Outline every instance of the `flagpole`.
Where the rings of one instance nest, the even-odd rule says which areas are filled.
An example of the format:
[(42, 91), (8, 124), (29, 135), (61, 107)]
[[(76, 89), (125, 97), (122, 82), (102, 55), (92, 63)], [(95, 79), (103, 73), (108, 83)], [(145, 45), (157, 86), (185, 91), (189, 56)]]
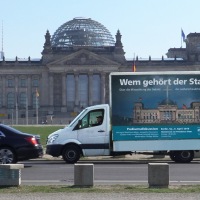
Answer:
[(181, 32), (181, 49), (182, 47), (182, 36), (183, 38), (182, 33), (182, 29)]
[(182, 47), (182, 34), (181, 36), (181, 49)]
[(136, 72), (135, 59), (135, 52), (134, 54), (133, 62), (133, 66), (132, 69), (133, 67), (132, 71), (135, 72)]
[(182, 47), (182, 36), (183, 38), (182, 34), (183, 36), (182, 31), (182, 27), (181, 30), (181, 49)]
[(37, 96), (36, 99), (36, 123), (38, 126), (38, 109)]
[(26, 87), (26, 123), (28, 126), (28, 92)]
[(15, 105), (16, 108), (16, 125), (18, 125), (18, 90), (16, 86), (16, 102), (15, 100), (16, 106)]
[(181, 49), (182, 47), (182, 42), (185, 42), (185, 32), (184, 34), (182, 27), (181, 29)]
[(13, 112), (14, 112), (12, 108), (11, 112), (12, 112), (11, 114), (12, 126), (14, 122), (13, 117)]
[(38, 101), (37, 100), (38, 100), (36, 95), (36, 124), (38, 125)]

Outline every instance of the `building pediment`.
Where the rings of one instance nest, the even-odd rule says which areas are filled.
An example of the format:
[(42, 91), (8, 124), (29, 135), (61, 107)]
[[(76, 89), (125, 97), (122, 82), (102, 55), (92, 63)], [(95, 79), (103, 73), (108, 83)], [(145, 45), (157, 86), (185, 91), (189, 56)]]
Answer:
[(83, 49), (69, 55), (64, 56), (62, 59), (59, 59), (48, 64), (48, 66), (62, 65), (119, 65), (119, 63), (111, 60), (110, 59), (103, 57), (105, 56), (98, 55), (94, 53), (84, 49)]

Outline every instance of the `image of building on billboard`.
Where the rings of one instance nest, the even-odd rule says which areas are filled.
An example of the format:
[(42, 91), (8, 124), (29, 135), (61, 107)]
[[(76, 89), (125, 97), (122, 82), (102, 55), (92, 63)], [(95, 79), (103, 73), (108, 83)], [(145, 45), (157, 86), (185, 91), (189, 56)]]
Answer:
[(177, 104), (173, 101), (169, 99), (164, 100), (158, 104), (157, 108), (153, 109), (151, 109), (145, 108), (145, 106), (142, 102), (142, 98), (140, 103), (139, 101), (134, 103), (133, 116), (133, 124), (143, 124), (147, 123), (148, 124), (152, 123), (159, 124), (163, 124), (167, 123), (174, 124), (178, 123), (178, 124), (199, 123), (200, 121), (199, 117), (200, 107), (200, 102), (192, 102), (188, 108), (184, 103), (180, 109)]

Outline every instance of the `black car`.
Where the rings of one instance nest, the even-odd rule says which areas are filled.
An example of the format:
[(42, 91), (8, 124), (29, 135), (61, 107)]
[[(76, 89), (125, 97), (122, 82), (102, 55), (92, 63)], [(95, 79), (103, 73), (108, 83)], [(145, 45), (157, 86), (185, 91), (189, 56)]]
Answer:
[(40, 136), (21, 132), (9, 126), (2, 124), (0, 124), (0, 164), (5, 164), (14, 163), (25, 160), (37, 158), (42, 156), (43, 154), (43, 148), (41, 144), (40, 143)]

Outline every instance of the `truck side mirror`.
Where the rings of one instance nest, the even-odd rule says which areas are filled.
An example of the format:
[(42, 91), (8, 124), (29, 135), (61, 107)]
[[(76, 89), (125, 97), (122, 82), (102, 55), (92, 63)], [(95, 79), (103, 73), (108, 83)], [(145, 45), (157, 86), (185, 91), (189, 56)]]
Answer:
[(79, 120), (78, 123), (78, 128), (81, 128), (82, 124), (82, 120)]

